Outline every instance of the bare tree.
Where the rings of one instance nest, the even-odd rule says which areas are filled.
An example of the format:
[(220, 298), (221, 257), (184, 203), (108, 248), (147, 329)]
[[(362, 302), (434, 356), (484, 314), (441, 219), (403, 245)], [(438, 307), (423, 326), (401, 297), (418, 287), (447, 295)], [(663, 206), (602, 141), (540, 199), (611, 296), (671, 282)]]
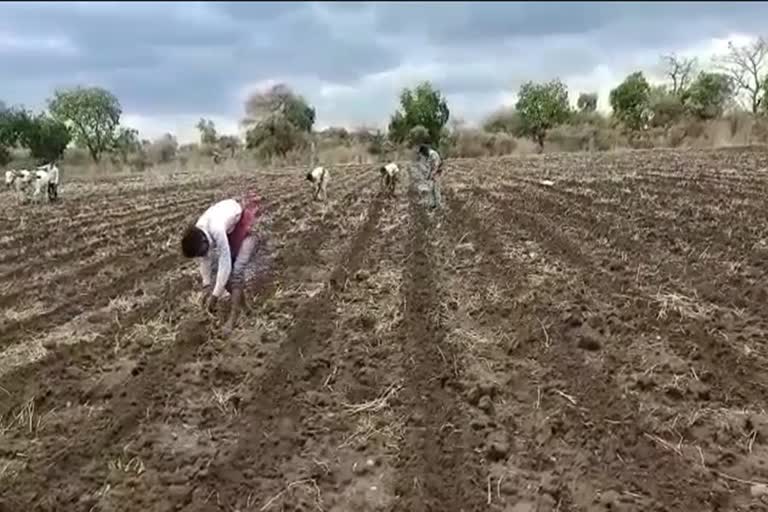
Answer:
[(696, 67), (698, 63), (696, 58), (691, 58), (679, 57), (673, 53), (672, 54), (664, 55), (661, 58), (665, 66), (665, 74), (672, 82), (672, 87), (670, 92), (674, 95), (680, 95), (688, 88), (694, 77)]
[(742, 46), (737, 46), (729, 42), (729, 53), (719, 59), (720, 68), (730, 76), (736, 89), (737, 94), (742, 93), (747, 97), (747, 107), (751, 109), (752, 113), (756, 115), (764, 101), (768, 62), (768, 43), (762, 36), (755, 41)]

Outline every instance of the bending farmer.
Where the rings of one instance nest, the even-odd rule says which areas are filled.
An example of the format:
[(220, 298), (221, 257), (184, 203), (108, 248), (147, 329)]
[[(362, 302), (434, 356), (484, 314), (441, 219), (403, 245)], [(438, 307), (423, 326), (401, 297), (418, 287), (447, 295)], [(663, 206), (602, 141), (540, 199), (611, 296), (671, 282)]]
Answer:
[[(182, 252), (186, 258), (200, 258), (200, 271), (204, 292), (203, 305), (209, 312), (214, 312), (218, 301), (226, 289), (232, 296), (230, 315), (223, 329), (226, 336), (233, 328), (241, 306), (247, 299), (245, 295), (245, 285), (257, 275), (256, 254), (257, 240), (250, 230), (260, 212), (259, 201), (255, 195), (243, 200), (227, 199), (218, 202), (209, 207), (199, 218), (195, 225), (187, 228), (181, 240)], [(215, 271), (215, 284), (212, 283)]]

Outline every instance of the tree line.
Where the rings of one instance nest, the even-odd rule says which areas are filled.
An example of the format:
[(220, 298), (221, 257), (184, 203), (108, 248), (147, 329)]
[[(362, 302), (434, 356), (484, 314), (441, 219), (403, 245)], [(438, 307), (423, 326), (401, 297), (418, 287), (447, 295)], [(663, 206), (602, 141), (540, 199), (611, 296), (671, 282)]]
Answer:
[[(608, 99), (612, 112), (608, 119), (612, 125), (631, 132), (670, 125), (682, 118), (705, 120), (719, 117), (740, 105), (754, 115), (768, 115), (768, 42), (761, 38), (742, 47), (729, 43), (729, 53), (717, 59), (713, 69), (701, 69), (697, 60), (673, 55), (664, 55), (665, 83), (652, 85), (641, 70), (631, 73), (610, 92)], [(86, 150), (94, 162), (99, 162), (106, 153), (127, 162), (130, 155), (154, 153), (159, 161), (171, 161), (179, 148), (174, 135), (168, 134), (155, 141), (140, 140), (136, 130), (120, 124), (122, 108), (118, 99), (108, 90), (98, 87), (78, 87), (67, 90), (56, 90), (47, 103), (47, 111), (35, 114), (22, 107), (8, 107), (0, 101), (0, 165), (8, 164), (14, 147), (27, 148), (31, 157), (40, 161), (56, 161), (71, 143)], [(286, 84), (277, 84), (265, 91), (255, 93), (246, 99), (241, 124), (246, 130), (244, 143), (234, 135), (219, 135), (212, 120), (202, 119), (196, 124), (200, 135), (199, 150), (217, 160), (234, 156), (242, 147), (263, 157), (284, 156), (291, 151), (314, 149), (316, 110)], [(542, 149), (548, 133), (558, 125), (588, 123), (603, 117), (597, 112), (598, 98), (596, 93), (582, 92), (572, 108), (566, 85), (559, 78), (543, 83), (527, 82), (520, 86), (515, 107), (492, 114), (482, 125), (487, 132), (503, 132), (532, 139)], [(428, 143), (437, 146), (449, 144), (453, 135), (447, 127), (451, 114), (445, 96), (427, 81), (401, 91), (398, 109), (390, 117), (386, 133), (379, 131), (365, 135), (371, 153), (385, 153), (387, 147)], [(325, 130), (341, 138), (348, 136), (345, 129)]]

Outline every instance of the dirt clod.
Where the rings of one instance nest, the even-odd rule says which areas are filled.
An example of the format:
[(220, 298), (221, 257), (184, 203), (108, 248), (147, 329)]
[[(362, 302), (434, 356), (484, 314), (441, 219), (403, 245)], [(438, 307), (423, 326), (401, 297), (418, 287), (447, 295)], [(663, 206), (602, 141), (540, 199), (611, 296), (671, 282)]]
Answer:
[(574, 332), (577, 340), (577, 346), (582, 349), (589, 351), (598, 351), (604, 346), (604, 337), (598, 332), (587, 325), (583, 325)]
[(486, 395), (481, 398), (478, 403), (478, 408), (487, 414), (492, 413), (493, 409), (493, 403), (490, 397)]
[(498, 461), (506, 458), (510, 450), (510, 445), (505, 431), (495, 431), (489, 435), (486, 441), (486, 452), (490, 460), (494, 461)]

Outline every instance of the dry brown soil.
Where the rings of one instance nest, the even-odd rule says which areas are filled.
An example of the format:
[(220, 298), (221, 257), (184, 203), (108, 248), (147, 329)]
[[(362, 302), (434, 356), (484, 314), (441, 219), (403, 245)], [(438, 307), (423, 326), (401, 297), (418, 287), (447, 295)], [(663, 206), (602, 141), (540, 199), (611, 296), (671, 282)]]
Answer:
[[(445, 209), (430, 214), (404, 182), (394, 200), (378, 195), (376, 170), (360, 166), (338, 167), (327, 204), (313, 203), (300, 171), (263, 173), (239, 178), (178, 176), (171, 179), (68, 183), (58, 205), (19, 206), (7, 192), (0, 202), (0, 511), (507, 511), (768, 511), (768, 345), (768, 208), (768, 152), (754, 149), (710, 151), (648, 151), (448, 161), (443, 182)], [(252, 310), (227, 340), (218, 332), (227, 304), (214, 319), (200, 313), (196, 267), (178, 255), (178, 234), (209, 202), (237, 191), (245, 183), (258, 186), (269, 205), (262, 226), (271, 263), (254, 287)]]

